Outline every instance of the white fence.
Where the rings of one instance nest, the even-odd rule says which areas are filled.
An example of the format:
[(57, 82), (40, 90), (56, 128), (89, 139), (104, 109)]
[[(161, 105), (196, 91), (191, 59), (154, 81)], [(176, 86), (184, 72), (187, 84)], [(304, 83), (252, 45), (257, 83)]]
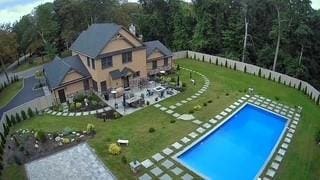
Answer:
[(30, 101), (20, 105), (5, 112), (3, 114), (1, 118), (1, 122), (0, 131), (3, 132), (3, 128), (2, 124), (5, 123), (6, 123), (6, 115), (10, 118), (11, 115), (15, 116), (17, 112), (21, 117), (21, 112), (22, 110), (26, 112), (27, 113), (28, 108), (30, 108), (34, 111), (38, 110), (39, 111), (43, 110), (53, 105), (53, 99), (51, 95), (46, 95), (48, 96), (42, 96)]
[(320, 97), (320, 92), (312, 86), (307, 82), (291, 77), (287, 75), (272, 71), (268, 69), (262, 68), (258, 66), (237, 61), (221, 57), (206, 54), (192, 51), (180, 51), (174, 53), (174, 59), (187, 58), (191, 58), (196, 60), (210, 63), (229, 67), (229, 68), (248, 73), (258, 76), (260, 70), (260, 75), (261, 77), (266, 79), (275, 80), (275, 81), (299, 90), (305, 92), (313, 101), (317, 102)]

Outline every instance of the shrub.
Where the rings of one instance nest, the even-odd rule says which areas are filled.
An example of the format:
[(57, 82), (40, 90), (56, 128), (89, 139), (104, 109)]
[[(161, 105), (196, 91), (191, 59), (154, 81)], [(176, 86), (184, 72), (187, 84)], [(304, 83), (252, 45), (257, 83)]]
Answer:
[(74, 131), (69, 127), (65, 127), (63, 130), (63, 134), (66, 135), (68, 135), (72, 133)]
[(184, 81), (182, 84), (182, 88), (183, 86), (185, 88), (187, 85)]
[(320, 103), (320, 94), (317, 99), (317, 100), (316, 104), (319, 105)]
[(206, 102), (211, 103), (212, 103), (212, 100), (209, 100)]
[(115, 119), (121, 118), (120, 117), (121, 115), (119, 113), (115, 111), (113, 114)]
[(192, 108), (196, 111), (199, 111), (202, 107), (199, 105), (197, 105)]
[(11, 120), (10, 120), (12, 125), (14, 125), (16, 122), (15, 116), (13, 115), (11, 115)]
[(80, 102), (76, 102), (75, 105), (75, 107), (76, 109), (80, 109), (82, 105)]
[(258, 75), (260, 78), (261, 76), (261, 68), (259, 68)]
[(70, 139), (68, 138), (63, 138), (63, 143), (65, 144), (69, 144), (70, 143)]
[(95, 126), (94, 125), (89, 123), (88, 125), (87, 123), (87, 132), (90, 133), (95, 133)]
[(151, 133), (155, 132), (155, 128), (151, 127), (150, 129), (149, 127), (149, 133)]
[(275, 100), (278, 101), (281, 99), (277, 96), (275, 96)]
[(236, 70), (236, 63), (234, 63), (233, 70)]
[(27, 111), (28, 115), (30, 118), (34, 117), (34, 113), (30, 107), (29, 107)]
[(4, 130), (4, 135), (7, 136), (9, 132), (9, 128), (3, 123), (2, 125)]
[(316, 134), (315, 139), (317, 144), (319, 144), (320, 142), (320, 129)]
[(6, 115), (6, 123), (10, 128), (12, 125), (12, 124), (8, 115)]
[(205, 102), (204, 101), (203, 106), (207, 106), (207, 103)]
[(247, 71), (246, 65), (244, 68), (244, 73), (248, 72)]
[(17, 122), (21, 122), (21, 118), (19, 114), (17, 112), (16, 115), (16, 120)]
[(227, 93), (224, 95), (229, 96), (229, 93)]
[(192, 108), (190, 111), (189, 109), (189, 114), (193, 114), (194, 112), (194, 110)]
[(75, 100), (73, 101), (77, 103), (78, 102), (82, 103), (80, 102), (83, 102), (86, 97), (84, 94), (79, 94), (75, 96), (73, 100)]
[(225, 62), (225, 66), (227, 69), (228, 65), (227, 61), (225, 61)]
[(126, 156), (122, 156), (121, 159), (122, 163), (127, 164), (127, 160)]
[(40, 130), (39, 130), (35, 132), (34, 136), (37, 140), (41, 142), (45, 142), (46, 140), (46, 136), (44, 131)]
[(278, 83), (281, 83), (281, 76), (279, 76), (278, 79)]
[(180, 65), (178, 63), (176, 70), (179, 71), (180, 69)]
[(6, 142), (5, 135), (0, 132), (1, 142), (3, 142), (5, 145)]
[(173, 119), (169, 122), (171, 123), (175, 123), (177, 121)]
[(268, 78), (268, 80), (271, 80), (271, 73), (270, 71)]
[(301, 91), (301, 80), (298, 87), (298, 90)]
[(28, 119), (27, 118), (26, 112), (23, 110), (21, 111), (22, 119), (24, 120)]
[(110, 154), (115, 155), (119, 155), (121, 152), (121, 147), (116, 144), (117, 143), (112, 143), (111, 145), (110, 143), (108, 150)]

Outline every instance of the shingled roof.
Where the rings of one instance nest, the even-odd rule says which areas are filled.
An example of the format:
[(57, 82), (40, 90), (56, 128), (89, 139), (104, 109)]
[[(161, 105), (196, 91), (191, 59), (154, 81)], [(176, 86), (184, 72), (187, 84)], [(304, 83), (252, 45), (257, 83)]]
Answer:
[(50, 89), (53, 89), (57, 87), (61, 84), (68, 72), (72, 71), (73, 70), (75, 71), (84, 77), (91, 77), (91, 75), (83, 64), (79, 56), (77, 54), (76, 56), (72, 56), (64, 58), (59, 58), (61, 57), (56, 56), (53, 61), (49, 63), (44, 65), (45, 77), (46, 75), (47, 82)]
[(161, 52), (166, 56), (172, 56), (172, 52), (165, 46), (159, 41), (157, 40), (153, 41), (149, 41), (144, 43), (146, 47), (146, 51), (147, 57), (152, 54), (155, 50), (159, 50)]
[(113, 23), (106, 23), (102, 24), (95, 24), (91, 25), (88, 29), (82, 32), (76, 40), (71, 46), (70, 49), (88, 56), (92, 58), (96, 58), (112, 38), (118, 33), (121, 28), (121, 26)]

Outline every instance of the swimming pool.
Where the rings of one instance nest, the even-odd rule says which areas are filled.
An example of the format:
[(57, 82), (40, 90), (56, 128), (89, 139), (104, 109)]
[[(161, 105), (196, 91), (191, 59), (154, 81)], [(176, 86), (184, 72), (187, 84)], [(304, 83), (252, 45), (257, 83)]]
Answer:
[(216, 129), (215, 129), (202, 139), (197, 142), (188, 149), (177, 154), (176, 156), (176, 160), (206, 179), (223, 180), (227, 179), (231, 180), (235, 179), (239, 180), (251, 180), (256, 178), (269, 160), (280, 139), (287, 125), (287, 119), (273, 113), (250, 104), (245, 104), (239, 111), (234, 114), (220, 126)]

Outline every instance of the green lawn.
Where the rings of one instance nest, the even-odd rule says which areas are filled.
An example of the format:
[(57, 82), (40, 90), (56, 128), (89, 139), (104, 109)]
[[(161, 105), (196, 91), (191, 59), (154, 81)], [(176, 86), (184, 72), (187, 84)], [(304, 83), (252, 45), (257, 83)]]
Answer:
[[(249, 87), (253, 87), (257, 93), (274, 100), (277, 95), (281, 102), (291, 106), (298, 105), (303, 107), (302, 117), (293, 140), (276, 176), (276, 179), (309, 179), (314, 180), (319, 179), (320, 175), (320, 147), (316, 144), (314, 139), (316, 131), (320, 129), (320, 107), (318, 106), (302, 93), (294, 89), (263, 79), (247, 74), (205, 63), (188, 60), (177, 60), (180, 65), (199, 71), (205, 75), (210, 79), (211, 83), (208, 91), (195, 100), (176, 109), (181, 113), (186, 113), (196, 105), (201, 105), (209, 100), (214, 101), (193, 114), (198, 118), (202, 120), (207, 120), (211, 118), (245, 94), (245, 90)], [(113, 172), (117, 175), (119, 179), (134, 179), (129, 169), (128, 165), (121, 162), (122, 155), (125, 155), (129, 161), (135, 159), (142, 160), (148, 158), (155, 153), (160, 151), (196, 128), (191, 122), (179, 121), (175, 123), (170, 123), (172, 117), (161, 111), (153, 107), (149, 107), (145, 109), (132, 114), (115, 121), (104, 123), (92, 117), (80, 117), (75, 118), (69, 117), (40, 116), (20, 123), (14, 128), (27, 128), (42, 129), (48, 131), (61, 130), (67, 126), (78, 129), (84, 129), (87, 123), (94, 123), (97, 129), (97, 136), (88, 143), (95, 149), (99, 156)], [(192, 75), (197, 82), (196, 86), (193, 86), (190, 81), (188, 72), (181, 70), (180, 75), (180, 79), (187, 84), (187, 91), (160, 103), (167, 106), (175, 104), (178, 101), (182, 100), (194, 93), (202, 86), (203, 81), (200, 76)], [(121, 156), (112, 156), (107, 153), (107, 145), (119, 138), (130, 139), (130, 145), (124, 148)], [(148, 129), (153, 126), (157, 131), (149, 134)], [(12, 179), (9, 173), (5, 173), (5, 179)]]
[(11, 84), (4, 89), (0, 92), (0, 108), (4, 106), (10, 102), (12, 98), (16, 96), (17, 94), (21, 89), (23, 85), (23, 83), (20, 79), (20, 81), (15, 82)]

